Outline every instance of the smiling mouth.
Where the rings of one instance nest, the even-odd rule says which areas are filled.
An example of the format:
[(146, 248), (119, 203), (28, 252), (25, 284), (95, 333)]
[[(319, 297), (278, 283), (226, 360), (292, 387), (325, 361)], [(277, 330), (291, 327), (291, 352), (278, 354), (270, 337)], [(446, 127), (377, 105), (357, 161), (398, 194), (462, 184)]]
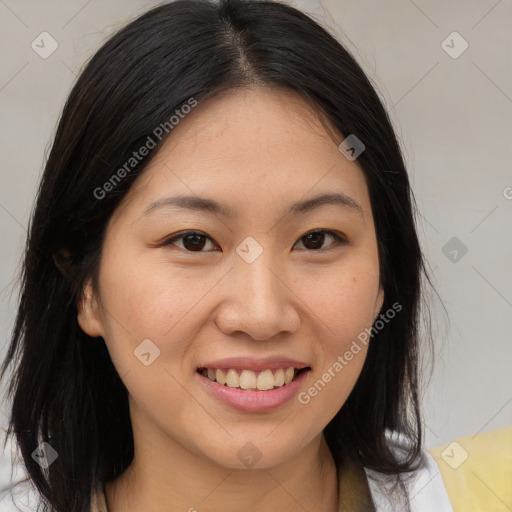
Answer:
[(227, 387), (250, 391), (268, 391), (282, 387), (287, 385), (294, 381), (300, 374), (311, 369), (309, 366), (301, 369), (293, 368), (294, 367), (275, 369), (269, 369), (261, 371), (254, 371), (246, 369), (228, 369), (198, 368), (197, 372), (208, 379), (221, 385)]

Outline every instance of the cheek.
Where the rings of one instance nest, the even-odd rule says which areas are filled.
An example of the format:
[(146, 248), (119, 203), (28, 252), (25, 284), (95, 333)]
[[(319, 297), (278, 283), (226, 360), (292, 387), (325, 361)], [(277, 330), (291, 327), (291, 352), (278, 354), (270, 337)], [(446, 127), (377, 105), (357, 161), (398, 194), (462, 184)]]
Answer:
[(301, 296), (318, 321), (323, 324), (328, 334), (327, 339), (338, 346), (356, 338), (358, 334), (373, 323), (379, 284), (377, 272), (373, 272), (371, 264), (366, 267), (346, 265), (322, 276), (314, 282), (306, 282), (300, 292)]
[(339, 272), (336, 278), (316, 288), (316, 292), (309, 295), (308, 300), (309, 309), (313, 312), (312, 317), (316, 317), (315, 334), (318, 341), (317, 355), (318, 365), (308, 382), (305, 390), (299, 397), (299, 402), (305, 407), (304, 413), (315, 419), (317, 426), (328, 423), (345, 403), (359, 376), (365, 361), (369, 338), (366, 334), (373, 324), (376, 296), (378, 288), (378, 278), (370, 273), (353, 271)]
[[(107, 335), (106, 343), (111, 357), (120, 374), (126, 374), (129, 370), (135, 379), (140, 373), (141, 364), (135, 357), (143, 341), (149, 339), (157, 348), (158, 357), (148, 369), (159, 368), (162, 373), (164, 367), (181, 373), (188, 363), (187, 355), (192, 341), (208, 317), (208, 306), (211, 295), (207, 293), (221, 278), (223, 274), (202, 271), (197, 268), (188, 268), (170, 264), (168, 260), (143, 255), (131, 256), (128, 252), (116, 255), (113, 250), (102, 262), (100, 281), (102, 285), (101, 295), (105, 311), (103, 317)], [(152, 390), (159, 395), (162, 390)]]
[[(168, 282), (162, 272), (157, 272), (142, 261), (135, 261), (130, 252), (117, 250), (113, 246), (105, 249), (101, 264), (100, 271), (102, 318), (105, 330), (105, 341), (111, 358), (121, 376), (128, 375), (136, 381), (145, 369), (150, 374), (158, 365), (158, 359), (146, 368), (136, 357), (138, 347), (145, 347), (142, 342), (149, 339), (157, 347), (152, 349), (155, 355), (163, 349), (161, 343), (162, 333), (169, 331), (178, 320), (180, 315), (176, 310), (176, 289), (172, 286), (167, 286)], [(138, 387), (135, 381), (133, 390), (135, 393)]]
[(167, 334), (186, 312), (191, 310), (204, 292), (204, 285), (187, 276), (187, 272), (164, 261), (144, 256), (130, 258), (128, 253), (118, 254), (112, 253), (102, 264), (102, 295), (105, 308), (112, 313), (112, 317), (136, 338), (141, 339), (153, 336), (158, 339)]
[(311, 292), (307, 295), (305, 289), (300, 293), (307, 298), (307, 305), (312, 317), (316, 319), (314, 328), (315, 336), (319, 341), (317, 348), (318, 366), (308, 386), (304, 400), (317, 403), (312, 407), (324, 412), (328, 417), (332, 417), (344, 403), (356, 382), (364, 364), (369, 338), (368, 333), (373, 323), (379, 283), (378, 272), (373, 271), (371, 261), (365, 261), (366, 265), (362, 264), (362, 259), (353, 265), (346, 264), (342, 267), (318, 280), (316, 286), (308, 288)]

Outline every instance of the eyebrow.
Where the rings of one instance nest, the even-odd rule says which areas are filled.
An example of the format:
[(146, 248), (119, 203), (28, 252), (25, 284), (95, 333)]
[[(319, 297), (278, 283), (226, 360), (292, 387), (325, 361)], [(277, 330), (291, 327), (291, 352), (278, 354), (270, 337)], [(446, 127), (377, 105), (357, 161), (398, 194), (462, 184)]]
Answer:
[[(181, 195), (159, 199), (149, 204), (140, 215), (139, 219), (153, 211), (166, 207), (175, 207), (197, 211), (201, 211), (208, 212), (225, 217), (236, 218), (236, 213), (232, 209), (212, 199), (196, 196)], [(363, 208), (353, 199), (340, 191), (335, 193), (323, 193), (307, 199), (299, 201), (291, 205), (284, 211), (283, 216), (287, 216), (307, 213), (320, 207), (326, 205), (335, 205), (350, 209), (357, 212), (363, 216)]]

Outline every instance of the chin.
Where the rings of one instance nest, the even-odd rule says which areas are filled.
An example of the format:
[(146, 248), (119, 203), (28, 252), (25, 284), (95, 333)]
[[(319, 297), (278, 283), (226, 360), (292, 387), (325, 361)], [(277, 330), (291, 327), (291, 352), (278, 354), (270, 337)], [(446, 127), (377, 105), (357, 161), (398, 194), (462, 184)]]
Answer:
[(230, 444), (223, 449), (214, 452), (204, 453), (207, 458), (216, 465), (229, 470), (267, 470), (275, 467), (285, 462), (293, 456), (296, 450), (296, 445), (281, 448), (277, 450), (267, 444), (265, 447), (258, 445), (258, 442), (246, 441), (240, 443), (236, 442)]

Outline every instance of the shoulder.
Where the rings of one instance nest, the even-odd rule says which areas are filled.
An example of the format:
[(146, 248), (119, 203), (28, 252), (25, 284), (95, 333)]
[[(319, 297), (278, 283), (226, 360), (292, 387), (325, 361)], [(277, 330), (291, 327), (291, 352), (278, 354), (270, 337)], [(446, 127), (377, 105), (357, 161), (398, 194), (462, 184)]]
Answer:
[(512, 510), (512, 426), (485, 433), (478, 434), (461, 438), (431, 450), (432, 455), (439, 465), (443, 480), (456, 512), (470, 510), (474, 512), (502, 511)]
[[(419, 464), (418, 469), (409, 473), (401, 474), (399, 483), (396, 478), (365, 468), (371, 493), (377, 512), (392, 512), (399, 509), (407, 510), (401, 491), (404, 489), (409, 501), (411, 512), (454, 512), (438, 466), (434, 458), (427, 450), (423, 449), (419, 457)], [(388, 441), (392, 449), (399, 457), (407, 442), (405, 438), (401, 436), (388, 435)], [(402, 504), (398, 509), (397, 503)]]

